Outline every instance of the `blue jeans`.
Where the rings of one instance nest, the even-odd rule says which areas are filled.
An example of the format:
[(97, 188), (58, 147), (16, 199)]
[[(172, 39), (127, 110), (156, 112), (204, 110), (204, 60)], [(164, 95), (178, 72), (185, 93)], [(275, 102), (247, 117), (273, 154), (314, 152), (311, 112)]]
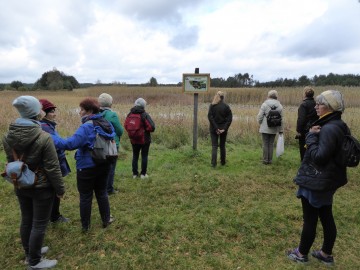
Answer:
[(110, 193), (114, 192), (114, 185), (113, 187), (115, 172), (117, 161), (116, 159), (109, 164), (109, 171), (107, 179), (107, 192)]
[(20, 232), (22, 244), (26, 255), (29, 259), (29, 265), (32, 266), (36, 265), (41, 260), (41, 248), (43, 245), (46, 229), (49, 222), (50, 215), (52, 208), (53, 198), (55, 194), (54, 190), (51, 188), (40, 188), (36, 189), (24, 189), (16, 190), (16, 194), (20, 205), (21, 215), (21, 221)]
[(149, 151), (150, 143), (145, 143), (147, 144), (132, 144), (133, 153), (132, 166), (133, 175), (139, 175), (138, 166), (138, 161), (140, 153), (141, 150), (141, 174), (144, 175), (147, 173), (148, 155)]
[(77, 186), (80, 197), (80, 213), (81, 221), (83, 229), (90, 229), (93, 193), (95, 193), (96, 198), (100, 214), (103, 224), (108, 222), (110, 218), (110, 207), (108, 198), (107, 187), (107, 180), (109, 168), (108, 163), (103, 165), (99, 165), (93, 168), (89, 168), (77, 170)]

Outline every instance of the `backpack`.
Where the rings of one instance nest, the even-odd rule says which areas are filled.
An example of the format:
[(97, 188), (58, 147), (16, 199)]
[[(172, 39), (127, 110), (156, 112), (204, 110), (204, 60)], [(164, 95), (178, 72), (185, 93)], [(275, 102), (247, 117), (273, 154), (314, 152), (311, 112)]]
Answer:
[(269, 107), (271, 108), (267, 116), (266, 115), (267, 121), (268, 128), (269, 127), (276, 127), (281, 126), (281, 124), (282, 120), (281, 113), (275, 109), (278, 107), (274, 106)]
[(6, 163), (5, 170), (1, 175), (3, 177), (10, 183), (11, 183), (17, 188), (28, 188), (34, 186), (36, 183), (38, 178), (36, 173), (29, 169), (28, 165), (23, 161), (21, 160), (24, 158), (24, 154), (19, 157), (16, 153), (14, 149), (12, 149), (14, 158), (14, 161)]
[(342, 160), (342, 164), (348, 167), (354, 167), (358, 166), (360, 159), (360, 144), (358, 140), (351, 135), (350, 134), (346, 134), (344, 138), (341, 150), (342, 152), (342, 156), (341, 154)]
[(101, 164), (114, 161), (118, 158), (118, 155), (116, 143), (114, 139), (110, 139), (110, 140), (102, 136), (98, 133), (96, 131), (96, 136), (93, 149), (91, 150), (91, 154), (93, 161), (97, 164)]
[(142, 114), (138, 114), (130, 113), (126, 118), (124, 125), (124, 127), (127, 132), (132, 144), (144, 144), (145, 142), (145, 131), (144, 122)]
[(94, 129), (96, 133), (96, 135), (94, 145), (90, 152), (91, 152), (91, 156), (94, 162), (94, 163), (99, 164), (109, 163), (115, 161), (118, 157), (118, 153), (116, 143), (114, 139), (112, 138), (110, 139), (103, 136), (99, 134), (99, 129), (101, 129), (102, 128), (98, 125), (97, 121), (90, 120), (87, 122), (92, 122), (94, 125)]

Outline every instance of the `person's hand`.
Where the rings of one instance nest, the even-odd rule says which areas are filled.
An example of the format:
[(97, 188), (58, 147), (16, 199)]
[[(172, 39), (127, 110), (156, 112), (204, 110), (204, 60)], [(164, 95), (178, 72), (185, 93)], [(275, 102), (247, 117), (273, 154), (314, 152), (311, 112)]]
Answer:
[(309, 131), (310, 132), (315, 133), (319, 133), (321, 129), (321, 126), (317, 125), (318, 126), (312, 126)]
[(57, 195), (59, 194), (55, 195), (60, 199), (61, 199), (65, 196), (63, 195)]

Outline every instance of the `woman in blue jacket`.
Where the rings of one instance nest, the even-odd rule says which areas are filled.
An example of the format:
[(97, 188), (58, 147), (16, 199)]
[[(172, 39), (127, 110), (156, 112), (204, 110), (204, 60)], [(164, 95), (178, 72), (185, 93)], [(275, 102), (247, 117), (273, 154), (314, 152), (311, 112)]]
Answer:
[[(56, 116), (56, 106), (47, 99), (39, 99), (42, 106), (42, 110), (45, 112), (45, 116), (40, 120), (42, 130), (46, 132), (54, 135), (58, 135), (56, 129), (56, 124), (55, 120)], [(69, 219), (65, 217), (60, 214), (60, 199), (56, 196), (54, 196), (53, 205), (51, 214), (50, 218), (50, 222), (54, 223), (61, 222), (69, 222)], [(69, 165), (66, 158), (65, 151), (57, 148), (57, 153), (61, 171), (63, 177), (67, 175), (71, 172)]]
[(80, 104), (81, 125), (72, 136), (65, 139), (60, 138), (59, 136), (53, 135), (54, 142), (58, 149), (69, 150), (77, 149), (75, 155), (77, 174), (77, 186), (80, 196), (80, 213), (83, 232), (88, 231), (90, 227), (93, 193), (94, 192), (96, 197), (103, 227), (105, 228), (113, 222), (113, 218), (110, 214), (110, 209), (107, 188), (107, 180), (109, 169), (109, 163), (97, 164), (93, 161), (91, 154), (91, 149), (93, 148), (96, 136), (95, 126), (100, 128), (101, 135), (110, 139), (114, 138), (115, 134), (113, 126), (99, 114), (100, 108), (97, 99), (91, 98), (85, 98)]

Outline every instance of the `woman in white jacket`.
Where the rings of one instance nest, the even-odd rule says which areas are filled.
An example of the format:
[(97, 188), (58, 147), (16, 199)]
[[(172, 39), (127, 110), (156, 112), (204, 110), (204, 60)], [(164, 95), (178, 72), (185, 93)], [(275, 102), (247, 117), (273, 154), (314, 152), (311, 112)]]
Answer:
[(283, 120), (280, 126), (269, 127), (267, 121), (267, 116), (272, 108), (273, 108), (280, 113), (282, 120), (283, 118), (283, 107), (277, 99), (278, 98), (278, 94), (276, 90), (270, 90), (268, 93), (268, 97), (261, 106), (259, 112), (257, 116), (257, 120), (260, 125), (259, 131), (262, 135), (263, 147), (263, 164), (267, 165), (272, 163), (272, 161), (274, 146), (275, 137), (277, 133), (282, 134), (283, 132)]

